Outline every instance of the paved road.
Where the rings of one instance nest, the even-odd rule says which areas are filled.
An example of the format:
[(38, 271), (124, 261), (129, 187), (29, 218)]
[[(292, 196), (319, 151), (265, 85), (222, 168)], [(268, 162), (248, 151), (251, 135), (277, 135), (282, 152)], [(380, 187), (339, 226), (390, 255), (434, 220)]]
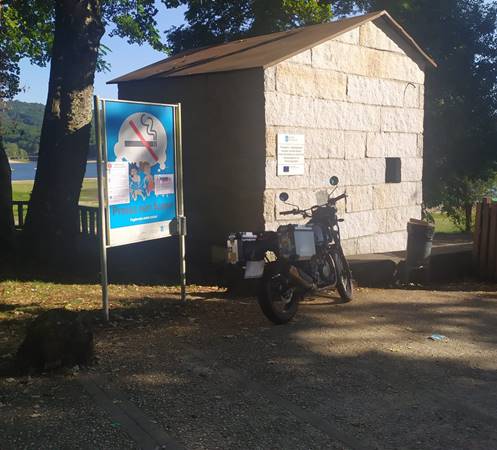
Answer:
[[(185, 306), (173, 299), (154, 299), (155, 313), (142, 317), (140, 312), (118, 311), (113, 324), (97, 331), (99, 364), (90, 371), (51, 378), (34, 379), (22, 385), (20, 380), (2, 381), (4, 407), (0, 409), (0, 448), (145, 448), (214, 449), (497, 449), (497, 296), (496, 292), (448, 291), (412, 291), (361, 289), (350, 305), (334, 304), (334, 298), (318, 298), (302, 305), (297, 320), (290, 325), (274, 327), (267, 322), (252, 299), (217, 298), (207, 294), (193, 299)], [(434, 332), (449, 338), (441, 343), (427, 339)], [(53, 400), (49, 393), (59, 385)]]

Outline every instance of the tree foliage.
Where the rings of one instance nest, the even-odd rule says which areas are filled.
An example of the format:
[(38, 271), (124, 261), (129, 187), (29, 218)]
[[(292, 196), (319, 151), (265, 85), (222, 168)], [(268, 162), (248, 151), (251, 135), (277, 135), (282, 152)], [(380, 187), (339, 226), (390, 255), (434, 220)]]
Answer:
[[(3, 7), (1, 21), (4, 38), (17, 58), (29, 58), (32, 63), (43, 66), (50, 62), (56, 24), (56, 4), (65, 3), (60, 0), (6, 0)], [(130, 43), (142, 44), (147, 43), (157, 50), (166, 50), (165, 46), (161, 43), (160, 34), (155, 17), (158, 12), (155, 0), (87, 0), (80, 2), (84, 8), (92, 4), (104, 27), (109, 28), (109, 35), (122, 37)], [(69, 4), (79, 2), (64, 2)]]
[(465, 176), (448, 179), (444, 184), (442, 188), (442, 195), (443, 201), (440, 209), (451, 219), (453, 223), (463, 231), (470, 232), (472, 227), (473, 219), (473, 206), (485, 196), (490, 196), (495, 195), (495, 188), (497, 185), (497, 176), (494, 174), (484, 179)]
[(185, 15), (186, 24), (168, 29), (168, 43), (173, 53), (188, 49), (225, 42), (247, 36), (262, 34), (285, 30), (293, 27), (321, 23), (330, 20), (332, 16), (331, 1), (307, 0), (233, 0), (215, 1), (193, 0), (166, 0), (166, 4), (171, 7), (188, 6)]
[(18, 64), (18, 58), (13, 54), (9, 48), (7, 40), (2, 38), (2, 32), (0, 29), (0, 102), (3, 102), (7, 99), (13, 98), (19, 91), (19, 76), (20, 72)]

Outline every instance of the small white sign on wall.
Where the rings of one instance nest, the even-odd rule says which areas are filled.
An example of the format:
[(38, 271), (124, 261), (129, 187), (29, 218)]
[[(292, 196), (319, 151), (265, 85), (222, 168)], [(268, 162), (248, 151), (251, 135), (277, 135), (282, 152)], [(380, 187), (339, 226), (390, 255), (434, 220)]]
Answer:
[(304, 149), (305, 145), (305, 135), (299, 134), (289, 134), (279, 133), (277, 137), (277, 176), (294, 175), (304, 175), (305, 171)]

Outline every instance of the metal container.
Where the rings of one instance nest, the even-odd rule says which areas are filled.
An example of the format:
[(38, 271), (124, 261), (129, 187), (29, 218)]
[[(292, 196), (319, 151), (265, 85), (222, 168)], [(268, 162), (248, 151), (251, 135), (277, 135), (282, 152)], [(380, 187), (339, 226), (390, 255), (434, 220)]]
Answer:
[(406, 260), (408, 266), (413, 267), (422, 266), (427, 264), (431, 255), (433, 237), (434, 235), (434, 226), (427, 222), (411, 219), (407, 226), (408, 235)]
[(292, 260), (307, 260), (316, 254), (316, 249), (313, 228), (307, 226), (286, 225), (278, 227), (278, 239), (280, 255), (285, 258)]
[(227, 262), (231, 264), (244, 263), (247, 261), (249, 255), (253, 250), (255, 243), (257, 239), (257, 235), (252, 232), (239, 232), (235, 233), (231, 233), (228, 238), (227, 243)]

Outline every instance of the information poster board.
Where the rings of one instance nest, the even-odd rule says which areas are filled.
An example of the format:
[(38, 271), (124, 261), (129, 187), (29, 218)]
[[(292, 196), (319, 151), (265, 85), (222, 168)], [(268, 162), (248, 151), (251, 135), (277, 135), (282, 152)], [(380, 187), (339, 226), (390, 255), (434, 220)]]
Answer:
[(100, 247), (100, 260), (103, 309), (105, 320), (109, 321), (109, 304), (107, 266), (107, 249), (110, 247), (178, 235), (179, 247), (179, 271), (181, 286), (181, 299), (186, 300), (186, 254), (185, 250), (186, 220), (184, 216), (182, 170), (181, 104), (162, 104), (103, 99), (94, 95), (94, 110), (96, 137), (98, 152), (98, 186), (99, 208), (98, 224)]
[(305, 141), (305, 136), (301, 134), (289, 134), (279, 133), (277, 136), (277, 176), (294, 175), (304, 175), (305, 171), (305, 157), (304, 153)]
[(176, 134), (176, 105), (167, 105), (131, 102), (115, 100), (102, 100), (103, 136), (103, 154), (106, 171), (104, 178), (104, 188), (106, 208), (107, 246), (115, 246), (171, 236), (177, 228), (177, 192), (176, 161), (177, 157)]

